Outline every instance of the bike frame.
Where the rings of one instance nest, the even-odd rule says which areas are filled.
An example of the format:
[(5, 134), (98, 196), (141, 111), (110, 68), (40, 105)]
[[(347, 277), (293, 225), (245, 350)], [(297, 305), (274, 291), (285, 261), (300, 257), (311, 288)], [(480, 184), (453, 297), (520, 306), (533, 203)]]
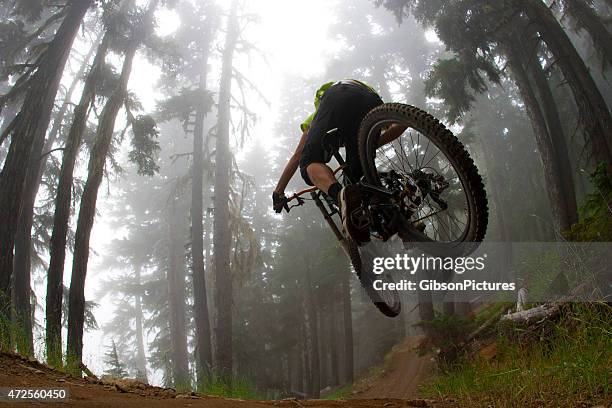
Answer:
[[(304, 205), (304, 199), (300, 198), (309, 192), (312, 199), (322, 214), (325, 220), (341, 245), (347, 256), (350, 257), (348, 247), (347, 237), (344, 235), (333, 217), (334, 215), (339, 214), (337, 210), (332, 207), (329, 203), (324, 204), (322, 197), (324, 193), (316, 187), (311, 187), (298, 192), (288, 198), (288, 203), (294, 200), (297, 200), (298, 204), (288, 207), (287, 212), (294, 207)], [(341, 172), (346, 166), (344, 159), (337, 151), (334, 155), (340, 166), (333, 171), (334, 176)]]
[[(292, 208), (306, 204), (302, 196), (309, 193), (323, 216), (325, 220), (349, 257), (350, 257), (348, 246), (347, 238), (343, 233), (334, 219), (332, 215), (339, 214), (337, 210), (330, 205), (325, 199), (327, 207), (321, 198), (324, 193), (316, 187), (310, 187), (294, 194), (288, 198), (287, 204), (295, 199), (298, 203), (294, 205), (285, 207), (288, 213)], [(397, 227), (396, 231), (404, 241), (411, 241), (418, 238), (418, 233), (414, 236), (415, 230), (412, 224), (406, 224), (400, 223)], [(377, 195), (391, 197), (393, 193), (382, 187), (374, 186), (362, 181), (358, 183), (364, 192), (368, 192)], [(338, 151), (334, 155), (340, 166), (333, 171), (333, 174), (336, 175), (345, 168), (344, 160)]]

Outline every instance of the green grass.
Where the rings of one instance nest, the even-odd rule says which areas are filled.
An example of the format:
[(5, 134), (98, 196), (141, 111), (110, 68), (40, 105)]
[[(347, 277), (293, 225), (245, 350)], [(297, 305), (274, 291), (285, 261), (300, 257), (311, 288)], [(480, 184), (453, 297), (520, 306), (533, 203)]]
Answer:
[(516, 303), (508, 302), (497, 302), (489, 305), (485, 307), (477, 313), (474, 317), (474, 326), (478, 327), (483, 324), (491, 318), (495, 316), (501, 316), (507, 310), (514, 307)]
[(329, 400), (337, 400), (346, 399), (349, 395), (350, 397), (352, 390), (353, 392), (353, 386), (350, 384), (342, 387), (336, 390), (324, 397), (324, 399)]
[(29, 349), (30, 338), (25, 328), (13, 321), (7, 320), (5, 316), (0, 316), (0, 350), (18, 352), (22, 355), (28, 357), (33, 357), (32, 350)]
[(593, 405), (612, 399), (612, 308), (605, 304), (588, 305), (584, 304), (573, 304), (564, 310), (560, 323), (551, 324), (538, 333), (529, 333), (516, 327), (510, 332), (506, 329), (497, 337), (498, 355), (493, 359), (488, 361), (478, 358), (466, 357), (447, 369), (444, 374), (422, 388), (422, 392), (427, 396), (456, 398), (462, 406), (483, 407), (492, 405), (496, 407), (563, 406), (579, 406), (583, 401)]
[(252, 383), (244, 379), (234, 379), (231, 387), (228, 387), (227, 383), (218, 379), (214, 379), (207, 383), (199, 386), (197, 392), (201, 394), (226, 398), (234, 398), (252, 400), (260, 400), (265, 399), (263, 395), (257, 391)]

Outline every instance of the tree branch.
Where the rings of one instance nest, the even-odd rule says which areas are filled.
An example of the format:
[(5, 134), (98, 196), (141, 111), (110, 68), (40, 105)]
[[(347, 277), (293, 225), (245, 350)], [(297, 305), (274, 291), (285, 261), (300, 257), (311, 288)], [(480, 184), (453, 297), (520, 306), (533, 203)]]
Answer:
[(43, 159), (46, 156), (56, 151), (62, 151), (66, 149), (63, 147), (59, 147), (61, 148), (57, 148), (49, 150), (49, 151), (42, 154), (41, 155), (39, 158), (39, 160)]

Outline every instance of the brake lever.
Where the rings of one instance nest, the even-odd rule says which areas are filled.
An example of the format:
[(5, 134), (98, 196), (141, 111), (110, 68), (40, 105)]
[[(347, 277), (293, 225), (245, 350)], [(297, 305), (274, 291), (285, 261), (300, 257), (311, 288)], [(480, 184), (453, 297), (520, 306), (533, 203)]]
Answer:
[(302, 206), (300, 205), (304, 205), (305, 201), (304, 199), (298, 196), (294, 198), (297, 200), (297, 204), (289, 206), (287, 205), (289, 204), (285, 204), (285, 210), (286, 210), (288, 214), (292, 208)]

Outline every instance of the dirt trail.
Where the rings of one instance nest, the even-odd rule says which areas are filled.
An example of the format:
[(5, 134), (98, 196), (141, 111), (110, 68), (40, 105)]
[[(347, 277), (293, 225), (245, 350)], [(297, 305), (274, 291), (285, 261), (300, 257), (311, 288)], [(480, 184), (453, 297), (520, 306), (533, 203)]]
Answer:
[(89, 379), (78, 379), (39, 363), (14, 354), (0, 353), (0, 387), (23, 388), (66, 388), (70, 391), (68, 400), (60, 402), (23, 402), (15, 403), (0, 401), (0, 407), (20, 407), (33, 406), (56, 407), (85, 407), (90, 408), (107, 407), (160, 408), (164, 407), (247, 408), (281, 407), (288, 408), (310, 407), (325, 408), (329, 407), (358, 408), (388, 408), (425, 407), (446, 408), (450, 405), (415, 399), (393, 399), (386, 395), (383, 399), (362, 398), (340, 401), (313, 400), (305, 401), (290, 400), (276, 401), (250, 401), (181, 394), (177, 394), (174, 390), (142, 385), (128, 380), (114, 383), (96, 381)]
[(422, 336), (413, 336), (408, 338), (405, 342), (399, 345), (395, 346), (390, 356), (390, 360), (385, 365), (382, 375), (377, 375), (370, 379), (365, 379), (359, 386), (355, 397), (372, 399), (377, 398), (391, 398), (414, 399), (419, 397), (418, 388), (432, 371), (434, 366), (430, 356), (419, 356), (415, 349), (422, 340)]

